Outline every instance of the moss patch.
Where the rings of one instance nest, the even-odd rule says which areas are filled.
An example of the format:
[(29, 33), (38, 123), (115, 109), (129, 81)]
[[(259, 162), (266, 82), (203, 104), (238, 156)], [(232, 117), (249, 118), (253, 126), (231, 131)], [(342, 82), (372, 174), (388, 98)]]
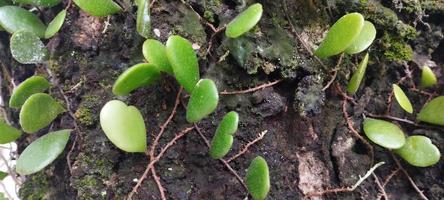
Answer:
[(48, 176), (46, 175), (44, 171), (42, 171), (28, 177), (27, 181), (22, 185), (19, 192), (19, 196), (21, 199), (34, 200), (49, 199), (49, 192), (48, 188), (50, 187)]

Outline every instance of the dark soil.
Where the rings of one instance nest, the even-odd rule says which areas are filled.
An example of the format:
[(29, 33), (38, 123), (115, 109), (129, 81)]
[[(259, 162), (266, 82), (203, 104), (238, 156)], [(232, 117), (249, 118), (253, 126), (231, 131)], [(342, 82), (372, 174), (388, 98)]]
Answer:
[[(316, 197), (307, 197), (308, 193), (331, 188), (352, 186), (374, 163), (382, 161), (387, 163), (374, 172), (382, 183), (391, 172), (398, 168), (389, 151), (372, 144), (375, 154), (373, 159), (366, 145), (354, 136), (347, 124), (343, 111), (343, 99), (337, 87), (344, 89), (362, 54), (355, 56), (345, 56), (335, 81), (324, 93), (322, 89), (331, 78), (331, 70), (335, 67), (338, 57), (322, 60), (327, 69), (314, 59), (306, 48), (313, 49), (321, 40), (329, 25), (347, 12), (360, 12), (377, 26), (378, 32), (377, 39), (369, 51), (371, 56), (365, 80), (354, 98), (356, 105), (347, 100), (345, 108), (355, 129), (361, 133), (363, 116), (371, 114), (382, 115), (386, 114), (415, 121), (415, 116), (407, 114), (394, 102), (388, 105), (392, 85), (406, 75), (406, 65), (413, 72), (412, 76), (400, 84), (414, 103), (414, 109), (417, 113), (429, 97), (412, 89), (419, 81), (420, 67), (427, 63), (435, 71), (440, 81), (437, 87), (426, 92), (444, 95), (444, 80), (442, 73), (444, 62), (444, 3), (438, 0), (416, 1), (405, 0), (387, 1), (346, 1), (290, 0), (262, 1), (265, 13), (258, 27), (238, 40), (227, 40), (222, 32), (214, 38), (210, 56), (206, 54), (212, 31), (199, 17), (220, 28), (253, 1), (239, 0), (191, 0), (185, 1), (157, 0), (152, 10), (152, 27), (161, 33), (152, 37), (165, 42), (170, 34), (180, 34), (199, 46), (201, 76), (213, 79), (221, 92), (250, 88), (271, 81), (283, 79), (279, 84), (252, 93), (222, 96), (217, 111), (197, 124), (207, 138), (211, 138), (224, 113), (234, 110), (240, 114), (240, 126), (234, 141), (234, 145), (227, 158), (235, 154), (264, 130), (268, 131), (264, 138), (250, 148), (248, 152), (230, 163), (242, 178), (251, 160), (259, 154), (266, 159), (270, 168), (271, 188), (268, 199), (379, 199), (381, 192), (372, 175), (353, 192), (334, 193)], [(101, 107), (110, 99), (119, 99), (139, 108), (145, 118), (149, 135), (148, 142), (153, 139), (172, 110), (179, 86), (173, 78), (166, 75), (155, 85), (138, 90), (127, 97), (115, 97), (111, 92), (111, 88), (118, 75), (132, 65), (143, 62), (141, 47), (144, 40), (135, 32), (135, 7), (127, 0), (117, 1), (125, 8), (125, 12), (106, 18), (90, 17), (74, 6), (69, 9), (66, 22), (59, 34), (47, 42), (51, 55), (50, 62), (41, 66), (22, 66), (11, 58), (9, 51), (9, 35), (0, 31), (0, 60), (17, 84), (34, 74), (47, 75), (44, 67), (48, 67), (54, 72), (55, 78), (69, 100), (80, 130), (73, 134), (64, 155), (44, 171), (27, 177), (20, 191), (22, 199), (124, 199), (135, 185), (148, 163), (146, 155), (124, 153), (113, 146), (101, 130), (98, 118)], [(155, 166), (168, 199), (245, 199), (249, 194), (222, 163), (209, 157), (207, 147), (197, 132), (193, 131), (177, 142)], [(417, 168), (401, 162), (420, 190), (430, 199), (444, 199), (444, 161), (431, 167)], [(384, 188), (390, 199), (421, 199), (402, 171), (398, 172)], [(444, 152), (444, 128), (422, 124), (416, 125), (396, 121), (406, 133), (426, 135)], [(190, 126), (185, 119), (185, 109), (179, 105), (176, 115), (160, 141), (161, 148), (181, 130)], [(50, 129), (73, 128), (73, 119), (66, 113), (57, 119), (51, 127), (19, 140), (19, 150)], [(147, 177), (134, 199), (160, 199), (159, 191), (151, 175)], [(76, 135), (80, 137), (71, 156), (73, 169), (69, 172), (66, 157)], [(7, 103), (12, 86), (3, 78), (1, 94)], [(41, 13), (46, 22), (54, 16), (64, 4)], [(7, 109), (9, 116), (18, 128), (18, 110)], [(50, 94), (64, 100), (56, 86)], [(305, 45), (297, 38), (298, 33)]]

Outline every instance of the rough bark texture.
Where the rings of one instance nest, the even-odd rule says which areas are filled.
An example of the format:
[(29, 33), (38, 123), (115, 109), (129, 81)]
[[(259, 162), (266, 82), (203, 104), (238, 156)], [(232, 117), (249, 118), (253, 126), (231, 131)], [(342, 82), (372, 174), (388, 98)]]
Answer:
[[(302, 199), (309, 193), (331, 188), (352, 186), (372, 166), (372, 162), (386, 161), (385, 165), (374, 172), (382, 182), (397, 166), (388, 151), (372, 144), (375, 154), (373, 159), (364, 143), (352, 135), (343, 112), (343, 99), (335, 85), (344, 88), (362, 55), (345, 56), (334, 84), (324, 92), (323, 88), (331, 78), (330, 71), (335, 68), (338, 57), (322, 60), (326, 67), (322, 66), (309, 52), (318, 45), (330, 24), (347, 12), (359, 12), (375, 24), (378, 31), (377, 39), (369, 50), (371, 57), (366, 77), (354, 100), (357, 104), (347, 103), (345, 108), (356, 130), (362, 134), (361, 122), (364, 114), (386, 114), (391, 86), (407, 74), (403, 63), (408, 65), (413, 74), (413, 79), (408, 78), (401, 84), (414, 104), (416, 113), (429, 97), (410, 88), (419, 82), (420, 68), (426, 63), (432, 66), (440, 81), (438, 87), (429, 91), (442, 95), (444, 82), (441, 76), (444, 59), (444, 2), (437, 0), (418, 1), (412, 0), (376, 1), (344, 1), (292, 0), (258, 1), (264, 5), (264, 15), (258, 26), (245, 36), (235, 40), (227, 40), (222, 33), (217, 35), (212, 42), (211, 56), (206, 54), (213, 31), (203, 21), (220, 28), (253, 1), (235, 0), (193, 0), (183, 1), (159, 0), (154, 3), (151, 13), (153, 29), (157, 29), (161, 34), (152, 36), (164, 43), (170, 34), (180, 34), (200, 47), (198, 51), (201, 76), (213, 79), (221, 92), (253, 87), (271, 80), (285, 79), (281, 83), (257, 92), (237, 95), (224, 95), (216, 112), (198, 124), (206, 138), (211, 138), (224, 113), (234, 110), (240, 114), (240, 126), (228, 158), (235, 154), (264, 130), (269, 130), (262, 140), (251, 147), (247, 153), (230, 163), (243, 178), (250, 161), (259, 154), (268, 161), (272, 185), (268, 199)], [(114, 97), (111, 88), (118, 75), (127, 68), (143, 61), (141, 46), (144, 40), (135, 31), (135, 8), (129, 0), (118, 1), (125, 8), (123, 13), (104, 18), (90, 17), (73, 5), (68, 11), (67, 21), (58, 35), (47, 42), (52, 57), (47, 64), (39, 66), (26, 66), (18, 64), (10, 57), (8, 33), (0, 32), (0, 58), (16, 84), (35, 74), (47, 75), (45, 67), (50, 69), (69, 100), (80, 130), (73, 134), (67, 149), (59, 159), (43, 171), (27, 177), (20, 191), (22, 199), (124, 199), (132, 189), (148, 163), (146, 155), (124, 153), (113, 146), (102, 132), (98, 122), (100, 109), (108, 100), (117, 98), (138, 107), (145, 118), (148, 131), (148, 141), (152, 141), (160, 126), (171, 112), (179, 86), (172, 77), (166, 76), (155, 85), (138, 90), (128, 97)], [(194, 130), (177, 142), (155, 166), (168, 199), (244, 199), (248, 194), (235, 177), (219, 162), (209, 157), (207, 146)], [(429, 199), (444, 199), (444, 184), (443, 179), (444, 161), (432, 167), (418, 168), (401, 163), (419, 187)], [(377, 199), (381, 193), (372, 175), (354, 191), (307, 198), (316, 199)], [(419, 195), (412, 187), (402, 172), (398, 172), (384, 188), (390, 199), (418, 199)], [(443, 127), (418, 126), (397, 121), (408, 134), (420, 134), (428, 136), (444, 152)], [(180, 105), (177, 113), (160, 141), (161, 148), (182, 129), (189, 126), (185, 119), (185, 109)], [(49, 128), (20, 139), (19, 150), (50, 129), (73, 128), (73, 120), (66, 114), (58, 118)], [(160, 199), (159, 191), (152, 176), (148, 176), (133, 199)], [(407, 114), (394, 102), (391, 106), (391, 116), (415, 120), (415, 116)], [(8, 101), (13, 86), (4, 78), (2, 84), (1, 96)], [(71, 157), (73, 168), (70, 172), (65, 158), (74, 140), (76, 133), (79, 137)], [(45, 10), (43, 19), (49, 21), (62, 6)], [(19, 111), (7, 108), (9, 117), (17, 125)], [(64, 100), (57, 88), (52, 87), (50, 94)]]

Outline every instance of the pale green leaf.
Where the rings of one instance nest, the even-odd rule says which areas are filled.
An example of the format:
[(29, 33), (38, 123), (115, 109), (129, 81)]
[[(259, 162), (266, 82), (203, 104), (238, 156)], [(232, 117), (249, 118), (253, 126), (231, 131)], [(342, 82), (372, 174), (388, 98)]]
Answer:
[(236, 38), (247, 32), (253, 28), (259, 21), (261, 18), (263, 11), (262, 6), (260, 3), (256, 3), (250, 6), (244, 11), (237, 16), (227, 25), (225, 33), (227, 37), (234, 38)]
[(17, 3), (23, 4), (27, 4), (35, 6), (44, 7), (52, 7), (60, 3), (61, 3), (62, 0), (13, 0)]
[(23, 130), (27, 133), (34, 133), (43, 128), (49, 125), (57, 116), (65, 111), (61, 104), (54, 99), (50, 95), (43, 93), (36, 93), (29, 97), (24, 103), (20, 112), (20, 123)]
[(35, 15), (27, 10), (20, 7), (14, 6), (4, 6), (0, 8), (0, 26), (10, 33), (14, 33), (18, 31), (23, 30), (34, 33), (36, 35), (41, 38), (44, 37), (46, 27), (40, 19)]
[(28, 98), (32, 95), (36, 93), (41, 93), (48, 89), (50, 87), (50, 83), (43, 77), (39, 76), (32, 76), (24, 81), (14, 89), (13, 94), (12, 94), (9, 102), (9, 106), (13, 108), (20, 108)]
[(19, 138), (22, 134), (19, 130), (1, 121), (0, 122), (0, 144), (6, 144), (14, 141)]
[(146, 131), (145, 125), (142, 114), (140, 112), (136, 107), (132, 106), (128, 106), (124, 103), (120, 101), (116, 100), (112, 100), (105, 104), (100, 113), (100, 122), (102, 129), (110, 141), (116, 146), (120, 149), (127, 152), (144, 152), (147, 146)]
[(9, 174), (6, 172), (0, 171), (0, 181), (7, 177)]
[(62, 11), (58, 13), (55, 17), (49, 24), (46, 30), (45, 34), (45, 38), (48, 38), (46, 39), (53, 37), (61, 28), (65, 20), (66, 14), (67, 14), (66, 10), (62, 10)]
[(352, 76), (347, 86), (347, 91), (351, 94), (355, 94), (359, 88), (360, 85), (365, 74), (366, 69), (367, 67), (369, 56), (368, 52), (360, 63), (357, 70)]
[(216, 85), (212, 80), (208, 79), (201, 79), (196, 85), (191, 95), (187, 106), (186, 117), (187, 121), (191, 123), (197, 122), (206, 117), (213, 112), (217, 107), (219, 99), (218, 91)]
[(437, 80), (436, 76), (432, 70), (427, 66), (425, 66), (422, 68), (421, 79), (421, 84), (420, 84), (422, 88), (426, 88), (431, 87), (437, 84)]
[(150, 6), (150, 0), (139, 0), (138, 4), (137, 17), (136, 23), (137, 25), (137, 30), (140, 35), (146, 38), (149, 38), (151, 34), (151, 25)]
[(418, 120), (429, 123), (444, 126), (444, 96), (440, 96), (435, 98), (425, 105), (420, 112), (417, 117)]
[(111, 0), (74, 0), (74, 2), (80, 9), (93, 16), (103, 17), (106, 16), (114, 14), (120, 12), (122, 9), (118, 4)]
[(424, 136), (415, 135), (407, 138), (405, 145), (401, 148), (394, 151), (396, 153), (410, 164), (417, 167), (427, 167), (435, 164), (439, 162), (441, 155), (439, 149), (434, 145), (430, 139)]
[(27, 175), (35, 173), (43, 169), (54, 161), (63, 151), (69, 139), (70, 134), (71, 130), (59, 130), (61, 131), (52, 132), (45, 135), (39, 138), (26, 147), (26, 148), (21, 154), (17, 161), (16, 168), (17, 173), (23, 175)]
[(114, 85), (112, 90), (115, 95), (128, 95), (132, 91), (140, 87), (146, 86), (151, 84), (159, 78), (160, 74), (158, 70), (155, 65), (146, 63), (141, 63), (143, 64), (138, 64), (128, 69), (119, 76)]
[(348, 54), (354, 54), (359, 53), (363, 51), (369, 47), (373, 42), (376, 36), (376, 30), (374, 26), (371, 22), (367, 21), (364, 21), (364, 25), (359, 35), (355, 40), (345, 51)]
[(393, 85), (393, 89), (394, 95), (398, 103), (405, 111), (409, 113), (413, 113), (413, 109), (412, 105), (410, 101), (404, 92), (398, 85), (394, 84)]
[(405, 142), (405, 136), (403, 131), (396, 125), (392, 123), (387, 121), (369, 118), (366, 118), (363, 123), (363, 128), (366, 135), (371, 141), (383, 147), (390, 149), (395, 149), (399, 148), (403, 146)]
[(11, 53), (15, 60), (23, 64), (34, 64), (41, 63), (47, 60), (48, 55), (48, 51), (43, 43), (38, 36), (30, 32), (21, 30), (16, 32), (12, 35), (10, 45)]
[(166, 53), (166, 47), (160, 42), (156, 40), (150, 39), (149, 39), (144, 42), (143, 47), (143, 54), (146, 60), (150, 63), (154, 64), (159, 70), (167, 73), (171, 75), (175, 74), (174, 73), (172, 68), (168, 60)]
[(249, 192), (253, 198), (255, 200), (263, 200), (266, 198), (268, 193), (270, 189), (270, 184), (269, 171), (268, 166), (266, 161), (263, 157), (259, 156), (257, 156), (251, 163), (249, 167), (248, 168), (246, 176), (246, 184)]

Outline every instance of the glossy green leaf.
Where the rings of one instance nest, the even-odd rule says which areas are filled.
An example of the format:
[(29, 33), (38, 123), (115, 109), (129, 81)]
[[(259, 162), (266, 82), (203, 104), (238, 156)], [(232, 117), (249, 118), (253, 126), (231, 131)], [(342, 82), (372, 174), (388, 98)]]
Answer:
[(1, 121), (0, 122), (0, 144), (6, 144), (14, 141), (19, 138), (22, 134), (19, 130)]
[(34, 33), (36, 35), (41, 38), (44, 37), (46, 27), (40, 19), (35, 15), (27, 10), (20, 7), (14, 6), (4, 6), (0, 8), (0, 26), (10, 33), (14, 33), (20, 30), (23, 30)]
[(0, 181), (1, 181), (6, 178), (9, 174), (6, 172), (0, 171)]
[(360, 33), (353, 43), (344, 51), (348, 54), (354, 54), (359, 53), (363, 51), (369, 47), (373, 42), (376, 36), (376, 30), (374, 26), (371, 22), (367, 21), (364, 21), (364, 25)]
[(114, 14), (120, 12), (122, 9), (118, 4), (111, 0), (74, 0), (74, 2), (80, 9), (93, 16), (103, 17), (106, 16)]
[(112, 90), (115, 95), (128, 95), (132, 91), (140, 87), (149, 85), (155, 81), (160, 78), (160, 73), (154, 64), (143, 63), (142, 64), (138, 64), (128, 69), (119, 76), (114, 85)]
[(259, 21), (261, 18), (263, 11), (262, 6), (260, 3), (256, 3), (250, 6), (244, 11), (237, 16), (227, 25), (225, 33), (227, 37), (234, 38), (236, 38), (247, 32), (253, 28)]
[(144, 42), (143, 47), (143, 54), (146, 60), (150, 63), (154, 64), (159, 70), (167, 73), (171, 75), (175, 74), (174, 73), (172, 68), (168, 60), (166, 53), (166, 47), (160, 42), (156, 40), (150, 39), (149, 39)]
[(368, 52), (360, 63), (357, 70), (352, 76), (349, 82), (347, 87), (347, 91), (351, 94), (355, 94), (359, 88), (360, 85), (365, 74), (366, 69), (367, 67), (369, 56)]
[(195, 52), (192, 47), (192, 44), (186, 39), (176, 35), (174, 35), (169, 37), (166, 46), (166, 52), (168, 60), (172, 67), (175, 77), (179, 83), (183, 86), (188, 93), (192, 92), (194, 87), (200, 78), (198, 60)]
[(120, 149), (127, 152), (144, 152), (147, 146), (146, 131), (145, 125), (142, 114), (140, 112), (136, 107), (132, 106), (128, 106), (124, 103), (120, 101), (116, 100), (112, 100), (105, 104), (100, 113), (100, 122), (102, 129), (110, 141), (116, 146)]
[(390, 149), (395, 149), (399, 148), (403, 146), (405, 142), (405, 136), (402, 130), (396, 125), (392, 123), (387, 121), (369, 118), (366, 118), (363, 123), (364, 132), (369, 139), (373, 142), (383, 147)]
[(16, 169), (17, 173), (23, 175), (27, 175), (35, 173), (41, 170), (53, 162), (64, 150), (69, 139), (70, 134), (71, 130), (59, 130), (61, 131), (52, 132), (45, 135), (39, 138), (26, 147), (26, 148), (21, 154), (17, 162)]
[(229, 151), (231, 148), (233, 141), (233, 137), (232, 135), (237, 131), (238, 125), (239, 117), (237, 113), (233, 111), (227, 113), (224, 117), (220, 123), (212, 140), (210, 149), (209, 153), (212, 158), (217, 159), (224, 157)]
[(398, 85), (394, 84), (393, 85), (393, 89), (394, 95), (398, 103), (403, 109), (409, 113), (413, 113), (413, 109), (412, 105), (410, 101), (404, 92)]
[(270, 189), (269, 169), (266, 161), (263, 157), (259, 156), (257, 156), (251, 163), (247, 171), (246, 178), (246, 184), (249, 192), (253, 198), (255, 200), (264, 200), (266, 197)]
[(65, 111), (61, 104), (54, 99), (50, 95), (43, 93), (36, 93), (31, 96), (25, 101), (20, 112), (20, 123), (23, 130), (27, 133), (34, 133), (43, 128), (49, 125), (57, 116)]
[(50, 83), (43, 77), (39, 76), (32, 76), (24, 81), (18, 86), (15, 88), (9, 102), (9, 106), (13, 108), (20, 108), (30, 96), (36, 93), (41, 93), (48, 89), (50, 87)]
[(217, 107), (219, 99), (217, 87), (213, 81), (209, 79), (201, 79), (196, 85), (190, 97), (187, 107), (186, 118), (188, 122), (192, 123), (197, 122), (204, 118), (213, 112)]
[(359, 35), (364, 25), (364, 19), (362, 15), (358, 13), (352, 13), (345, 15), (338, 20), (330, 29), (322, 43), (320, 44), (319, 48), (315, 51), (315, 55), (323, 58), (339, 54), (345, 50), (351, 45), (355, 42), (355, 40)]
[(45, 33), (45, 38), (48, 38), (46, 39), (53, 37), (61, 28), (65, 20), (66, 16), (66, 10), (63, 10), (57, 14), (53, 20), (49, 23)]
[(435, 98), (425, 105), (420, 112), (417, 117), (418, 120), (432, 124), (440, 125), (444, 126), (444, 96), (440, 96)]
[(138, 3), (137, 18), (136, 22), (137, 26), (137, 30), (140, 35), (146, 38), (149, 38), (151, 34), (151, 25), (150, 6), (150, 0), (139, 0)]
[(41, 63), (47, 59), (48, 55), (48, 51), (43, 43), (38, 36), (30, 32), (26, 31), (17, 31), (12, 35), (10, 45), (11, 53), (15, 60), (23, 64), (32, 64)]
[(435, 164), (439, 162), (441, 155), (439, 149), (434, 145), (430, 139), (424, 136), (419, 135), (415, 135), (407, 138), (405, 145), (401, 148), (394, 151), (397, 154), (410, 164), (417, 167), (427, 167)]
[(62, 0), (13, 0), (17, 3), (23, 4), (27, 4), (35, 6), (44, 7), (52, 7), (60, 3), (61, 3)]
[(436, 76), (432, 70), (427, 66), (424, 66), (422, 69), (421, 80), (421, 84), (420, 84), (422, 88), (426, 88), (431, 87), (437, 84), (437, 80)]

